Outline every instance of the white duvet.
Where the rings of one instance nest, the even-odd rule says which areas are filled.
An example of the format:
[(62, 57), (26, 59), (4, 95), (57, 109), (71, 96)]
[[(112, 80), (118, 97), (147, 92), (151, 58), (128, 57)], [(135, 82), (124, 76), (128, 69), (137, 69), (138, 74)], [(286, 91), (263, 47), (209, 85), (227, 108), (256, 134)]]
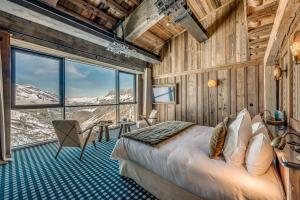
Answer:
[(123, 160), (130, 160), (183, 188), (191, 192), (204, 199), (213, 199), (217, 200), (226, 199), (261, 199), (280, 200), (285, 198), (280, 179), (272, 165), (265, 175), (259, 176), (251, 176), (243, 166), (239, 167), (227, 164), (223, 159), (218, 160), (210, 159), (208, 156), (209, 143), (212, 127), (196, 126), (192, 126), (176, 136), (154, 147), (143, 143), (125, 138), (121, 138), (117, 143), (111, 155), (112, 159)]

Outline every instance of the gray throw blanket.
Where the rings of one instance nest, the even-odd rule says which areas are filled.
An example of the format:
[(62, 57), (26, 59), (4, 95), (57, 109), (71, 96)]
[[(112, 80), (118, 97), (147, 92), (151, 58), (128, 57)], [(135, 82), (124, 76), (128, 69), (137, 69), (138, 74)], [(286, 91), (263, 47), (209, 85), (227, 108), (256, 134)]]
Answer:
[(166, 122), (160, 123), (155, 125), (133, 131), (122, 135), (122, 137), (128, 138), (142, 142), (148, 144), (152, 146), (156, 145), (176, 135), (185, 129), (193, 125), (194, 123), (189, 122), (175, 121), (168, 121)]

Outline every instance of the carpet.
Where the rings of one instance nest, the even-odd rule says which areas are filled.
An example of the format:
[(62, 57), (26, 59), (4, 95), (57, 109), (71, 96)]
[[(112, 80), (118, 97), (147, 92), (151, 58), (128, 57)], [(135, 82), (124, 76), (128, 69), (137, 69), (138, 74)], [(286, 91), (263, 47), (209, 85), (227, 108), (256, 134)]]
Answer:
[(124, 200), (128, 199), (133, 200), (151, 200), (156, 198), (141, 187), (132, 180), (119, 175), (118, 162), (110, 159), (110, 155), (117, 139), (114, 139), (108, 142), (97, 143), (97, 150), (92, 145), (88, 145), (82, 160), (79, 160), (80, 148), (63, 148), (57, 160), (53, 157), (57, 151), (57, 147), (56, 143), (52, 143), (13, 151), (13, 161), (8, 164), (0, 166), (0, 179), (1, 183), (0, 192), (0, 199), (90, 199), (113, 200)]

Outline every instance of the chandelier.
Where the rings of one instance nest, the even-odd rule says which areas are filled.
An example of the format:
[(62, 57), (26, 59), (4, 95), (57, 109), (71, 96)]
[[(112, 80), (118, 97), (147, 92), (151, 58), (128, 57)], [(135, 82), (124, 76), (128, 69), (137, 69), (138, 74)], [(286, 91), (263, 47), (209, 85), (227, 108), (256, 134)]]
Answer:
[(130, 49), (125, 43), (116, 41), (115, 39), (114, 41), (109, 44), (106, 49), (116, 55), (122, 55), (122, 54), (126, 57), (128, 58), (133, 56), (133, 55), (137, 53), (138, 52), (134, 49)]

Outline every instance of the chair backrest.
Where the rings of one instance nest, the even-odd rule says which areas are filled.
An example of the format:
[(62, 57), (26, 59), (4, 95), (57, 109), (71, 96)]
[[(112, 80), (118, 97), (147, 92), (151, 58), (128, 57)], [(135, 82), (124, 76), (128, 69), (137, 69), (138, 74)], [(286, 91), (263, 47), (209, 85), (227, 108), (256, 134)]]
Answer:
[(151, 125), (154, 125), (157, 121), (156, 117), (157, 119), (157, 115), (158, 111), (156, 110), (152, 110), (149, 116), (149, 119), (148, 120)]
[(53, 120), (52, 123), (54, 127), (58, 140), (60, 144), (60, 145), (65, 146), (76, 147), (80, 146), (80, 141), (79, 136), (80, 138), (81, 129), (77, 120)]

